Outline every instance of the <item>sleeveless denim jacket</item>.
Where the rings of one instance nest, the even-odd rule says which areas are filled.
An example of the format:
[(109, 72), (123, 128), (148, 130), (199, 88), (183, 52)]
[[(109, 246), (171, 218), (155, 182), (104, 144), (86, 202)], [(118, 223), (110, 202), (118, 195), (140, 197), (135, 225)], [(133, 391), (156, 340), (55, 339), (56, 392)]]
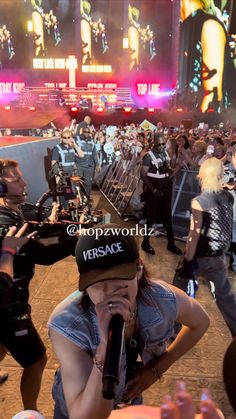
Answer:
[[(157, 283), (151, 282), (151, 284), (143, 289), (141, 296), (138, 301), (138, 314), (136, 328), (138, 339), (139, 353), (142, 359), (144, 366), (149, 360), (159, 356), (166, 351), (167, 346), (170, 339), (173, 334), (173, 329), (177, 314), (176, 300), (175, 293), (170, 289), (166, 283), (159, 281)], [(50, 318), (48, 323), (49, 329), (55, 330), (69, 340), (76, 344), (94, 357), (99, 343), (99, 333), (97, 319), (93, 304), (86, 311), (80, 304), (82, 293), (76, 291), (56, 307)], [(123, 350), (121, 360), (119, 385), (117, 385), (116, 394), (114, 405), (122, 401), (126, 382), (126, 358), (125, 345), (123, 345)], [(62, 413), (67, 416), (66, 406), (64, 398), (60, 372), (57, 372), (53, 388), (53, 396)]]

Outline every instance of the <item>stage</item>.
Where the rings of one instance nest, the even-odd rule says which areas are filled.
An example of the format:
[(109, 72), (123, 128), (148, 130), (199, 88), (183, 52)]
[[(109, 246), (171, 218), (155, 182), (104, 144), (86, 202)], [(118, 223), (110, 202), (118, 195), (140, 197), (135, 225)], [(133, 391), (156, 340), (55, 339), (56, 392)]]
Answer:
[[(70, 125), (72, 119), (76, 118), (77, 122), (81, 122), (87, 114), (91, 116), (93, 125), (98, 128), (103, 124), (108, 126), (111, 125), (123, 125), (132, 122), (140, 125), (145, 119), (155, 125), (161, 121), (165, 127), (173, 126), (178, 127), (183, 122), (188, 129), (198, 126), (201, 121), (207, 124), (212, 128), (219, 125), (220, 121), (226, 123), (229, 119), (231, 126), (236, 126), (236, 110), (230, 109), (220, 114), (215, 112), (203, 113), (195, 111), (187, 112), (183, 110), (170, 111), (159, 109), (140, 109), (121, 107), (101, 110), (96, 108), (92, 109), (82, 109), (68, 106), (55, 108), (52, 109), (45, 104), (44, 107), (36, 108), (32, 112), (29, 108), (23, 107), (11, 107), (6, 111), (4, 107), (0, 108), (0, 131), (8, 128), (15, 130), (29, 130), (33, 128), (48, 128), (51, 121), (56, 127), (60, 129)], [(7, 140), (4, 139), (4, 145), (7, 145)]]

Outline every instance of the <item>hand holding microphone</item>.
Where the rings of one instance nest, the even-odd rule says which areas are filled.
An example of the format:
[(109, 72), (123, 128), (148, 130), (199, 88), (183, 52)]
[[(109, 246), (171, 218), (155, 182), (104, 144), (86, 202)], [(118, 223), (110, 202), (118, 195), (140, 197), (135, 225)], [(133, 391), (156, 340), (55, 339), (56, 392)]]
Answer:
[(127, 286), (121, 288), (105, 300), (96, 305), (96, 310), (98, 318), (100, 333), (100, 342), (95, 359), (99, 361), (104, 361), (103, 378), (103, 397), (108, 400), (114, 399), (115, 393), (115, 388), (119, 381), (120, 365), (124, 335), (124, 323), (129, 320), (131, 309), (130, 302), (125, 294)]
[(103, 381), (103, 397), (108, 400), (114, 399), (115, 395), (115, 389), (118, 383), (119, 383), (120, 365), (124, 336), (124, 321), (123, 317), (119, 314), (115, 314), (112, 318), (109, 327), (108, 339), (102, 381)]

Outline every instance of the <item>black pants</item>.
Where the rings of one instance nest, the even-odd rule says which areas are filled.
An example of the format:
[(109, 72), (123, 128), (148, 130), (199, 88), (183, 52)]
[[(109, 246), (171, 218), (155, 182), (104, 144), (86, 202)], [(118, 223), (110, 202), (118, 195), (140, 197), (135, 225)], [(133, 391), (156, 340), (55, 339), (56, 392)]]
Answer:
[(168, 177), (163, 179), (155, 179), (151, 180), (153, 187), (162, 193), (162, 196), (158, 197), (149, 190), (146, 191), (147, 217), (147, 228), (151, 228), (154, 223), (163, 223), (167, 233), (168, 244), (174, 244), (174, 235), (173, 231), (171, 210), (172, 204), (172, 181)]

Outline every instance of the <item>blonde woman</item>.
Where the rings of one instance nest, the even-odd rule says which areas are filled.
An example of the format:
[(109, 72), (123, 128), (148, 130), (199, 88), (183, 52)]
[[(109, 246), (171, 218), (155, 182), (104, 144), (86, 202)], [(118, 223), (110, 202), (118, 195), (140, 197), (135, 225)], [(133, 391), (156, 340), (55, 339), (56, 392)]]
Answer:
[(228, 272), (226, 258), (226, 252), (230, 244), (231, 238), (233, 218), (233, 197), (229, 192), (223, 189), (223, 163), (213, 156), (207, 160), (201, 165), (198, 176), (201, 186), (201, 194), (193, 199), (191, 205), (192, 214), (190, 230), (186, 246), (185, 256), (182, 268), (179, 274), (180, 278), (186, 278), (191, 276), (191, 269), (195, 261), (197, 264), (196, 274), (200, 274), (208, 281), (214, 284), (214, 291), (216, 302), (231, 332), (232, 336), (236, 336), (236, 297), (231, 288), (228, 278)]
[(196, 140), (192, 148), (192, 158), (190, 162), (190, 168), (195, 169), (195, 168), (198, 169), (201, 164), (201, 161), (204, 156), (205, 156), (207, 148), (206, 142), (203, 140), (199, 140), (201, 139), (197, 140)]

